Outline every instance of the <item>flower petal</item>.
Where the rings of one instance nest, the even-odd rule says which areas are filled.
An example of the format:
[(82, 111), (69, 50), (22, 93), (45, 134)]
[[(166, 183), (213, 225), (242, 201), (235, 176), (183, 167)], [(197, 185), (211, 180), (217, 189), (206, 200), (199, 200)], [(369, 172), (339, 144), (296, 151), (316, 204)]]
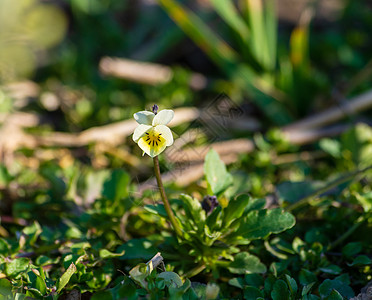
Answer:
[(169, 110), (166, 109), (162, 110), (158, 113), (157, 113), (152, 121), (152, 125), (154, 126), (161, 125), (166, 125), (173, 119), (174, 115), (174, 111), (173, 110)]
[(162, 152), (163, 152), (166, 147), (166, 143), (165, 142), (161, 142), (155, 145), (154, 143), (148, 143), (146, 140), (146, 136), (143, 137), (138, 140), (138, 146), (147, 154), (152, 158), (158, 155)]
[(140, 138), (144, 135), (145, 135), (146, 131), (150, 130), (153, 127), (150, 125), (140, 124), (134, 131), (132, 138), (133, 138), (134, 142), (136, 142), (137, 143)]
[(171, 146), (173, 143), (173, 136), (171, 131), (167, 126), (163, 125), (158, 125), (154, 127), (155, 131), (159, 134), (161, 134), (162, 138), (164, 138), (166, 142), (166, 146)]
[(139, 112), (138, 112), (133, 115), (135, 120), (140, 124), (151, 125), (155, 116), (153, 112), (145, 111), (141, 111)]

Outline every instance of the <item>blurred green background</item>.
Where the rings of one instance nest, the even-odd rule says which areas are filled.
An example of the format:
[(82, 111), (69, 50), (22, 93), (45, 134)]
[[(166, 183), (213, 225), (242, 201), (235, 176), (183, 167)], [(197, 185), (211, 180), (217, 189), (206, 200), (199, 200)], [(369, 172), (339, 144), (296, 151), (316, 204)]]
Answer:
[[(130, 118), (133, 112), (156, 103), (170, 107), (197, 105), (206, 100), (212, 99), (222, 91), (237, 103), (248, 103), (267, 125), (283, 125), (338, 103), (344, 99), (369, 88), (371, 43), (369, 36), (371, 29), (371, 4), (367, 1), (325, 0), (321, 1), (203, 1), (109, 1), (73, 1), (2, 0), (0, 24), (0, 81), (4, 85), (29, 78), (39, 84), (42, 92), (48, 91), (57, 96), (58, 104), (49, 104), (61, 119), (57, 127), (64, 130), (76, 130), (124, 119)], [(98, 70), (102, 58), (107, 56), (146, 62), (154, 62), (170, 66), (172, 74), (169, 81), (149, 85), (140, 76), (136, 81), (114, 78)], [(34, 109), (48, 109), (48, 100), (38, 101), (32, 103)], [(2, 111), (10, 109), (9, 105), (2, 104)], [(203, 74), (202, 78), (193, 78), (194, 73)]]

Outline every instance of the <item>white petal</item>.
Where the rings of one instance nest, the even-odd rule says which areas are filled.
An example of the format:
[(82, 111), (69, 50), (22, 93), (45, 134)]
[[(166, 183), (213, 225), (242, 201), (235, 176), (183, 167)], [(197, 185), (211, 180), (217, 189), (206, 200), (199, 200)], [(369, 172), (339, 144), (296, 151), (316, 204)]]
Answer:
[(140, 138), (144, 135), (146, 131), (150, 130), (152, 127), (151, 125), (147, 125), (141, 124), (134, 130), (133, 137), (132, 135), (133, 140), (137, 143)]
[(161, 111), (157, 113), (152, 121), (152, 125), (154, 126), (161, 125), (166, 125), (173, 119), (174, 115), (174, 111), (165, 109), (166, 110), (161, 110)]
[(163, 125), (159, 125), (155, 127), (155, 131), (161, 135), (166, 141), (166, 146), (171, 146), (173, 143), (173, 136), (171, 131), (167, 126)]
[(138, 112), (133, 115), (135, 120), (140, 124), (151, 125), (155, 116), (153, 112), (145, 111), (141, 111), (139, 112)]

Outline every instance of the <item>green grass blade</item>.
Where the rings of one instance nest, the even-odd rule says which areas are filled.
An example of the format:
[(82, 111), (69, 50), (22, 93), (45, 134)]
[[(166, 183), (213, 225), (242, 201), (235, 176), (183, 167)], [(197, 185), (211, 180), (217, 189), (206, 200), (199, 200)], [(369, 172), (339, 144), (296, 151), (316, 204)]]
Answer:
[(256, 84), (258, 77), (257, 73), (253, 70), (251, 65), (242, 65), (236, 52), (219, 37), (197, 16), (193, 13), (187, 10), (175, 1), (171, 0), (160, 0), (158, 1), (174, 21), (215, 63), (230, 77), (239, 82), (248, 93), (252, 96), (252, 100), (256, 103), (269, 118), (279, 125), (287, 124), (292, 119), (283, 104), (279, 102), (276, 98), (265, 93), (265, 91)]
[(308, 40), (309, 36), (308, 32), (308, 28), (304, 26), (300, 26), (296, 28), (295, 28), (292, 33), (290, 39), (290, 56), (293, 67), (302, 70), (306, 68), (308, 64)]
[(276, 63), (277, 39), (277, 21), (275, 3), (273, 0), (270, 0), (265, 2), (266, 3), (265, 10), (265, 28), (267, 45), (268, 53), (268, 66), (270, 70), (274, 70), (275, 68)]
[(237, 10), (232, 1), (211, 0), (213, 6), (216, 11), (226, 23), (240, 35), (243, 41), (247, 40), (250, 34), (250, 31), (247, 25), (239, 14)]
[(253, 51), (259, 62), (268, 70), (269, 53), (266, 39), (267, 39), (265, 30), (264, 19), (264, 10), (262, 0), (246, 0), (249, 27), (251, 31), (251, 38), (250, 40)]
[(173, 20), (214, 62), (224, 69), (231, 69), (231, 65), (234, 65), (237, 61), (237, 53), (226, 43), (217, 36), (200, 18), (190, 11), (187, 10), (175, 1), (171, 0), (159, 0), (159, 2)]

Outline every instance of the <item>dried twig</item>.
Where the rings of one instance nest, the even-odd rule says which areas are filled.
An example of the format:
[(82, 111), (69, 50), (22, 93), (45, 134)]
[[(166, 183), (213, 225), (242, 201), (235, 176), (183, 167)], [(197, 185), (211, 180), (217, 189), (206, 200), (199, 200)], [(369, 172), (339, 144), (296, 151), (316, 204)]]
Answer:
[[(101, 59), (99, 66), (100, 70), (103, 75), (116, 77), (136, 82), (153, 85), (168, 83), (173, 78), (173, 72), (171, 68), (163, 65), (120, 58), (105, 57)], [(199, 73), (192, 73), (189, 84), (192, 89), (197, 90), (202, 90), (207, 86), (208, 82), (207, 78), (203, 75)]]
[[(76, 147), (85, 146), (91, 143), (97, 143), (99, 142), (106, 143), (112, 146), (118, 145), (123, 143), (126, 137), (132, 134), (137, 125), (136, 120), (127, 120), (98, 127), (94, 127), (83, 131), (79, 133), (72, 133), (54, 132), (44, 136), (37, 136), (25, 133), (20, 127), (24, 127), (24, 116), (30, 116), (29, 125), (36, 126), (39, 120), (28, 115), (20, 115), (16, 114), (6, 119), (0, 133), (0, 153), (6, 151), (11, 152), (22, 147), (34, 148), (38, 146), (49, 146)], [(170, 127), (189, 122), (195, 119), (199, 116), (199, 110), (195, 108), (180, 108), (175, 110), (175, 117), (169, 125)]]
[(295, 132), (299, 132), (302, 130), (308, 130), (325, 126), (333, 123), (345, 117), (367, 109), (372, 107), (372, 89), (366, 92), (349, 100), (344, 102), (341, 106), (328, 109), (322, 112), (304, 119), (300, 121), (296, 122), (284, 127), (283, 131), (287, 133)]
[(288, 164), (293, 163), (299, 161), (309, 161), (314, 160), (325, 157), (327, 155), (325, 152), (321, 151), (313, 151), (315, 152), (303, 151), (305, 152), (295, 153), (283, 154), (275, 157), (273, 158), (272, 163), (275, 165)]
[[(63, 146), (72, 147), (88, 145), (89, 143), (100, 142), (108, 143), (111, 145), (117, 145), (122, 144), (125, 138), (131, 134), (138, 125), (135, 120), (127, 120), (123, 121), (98, 127), (94, 127), (77, 134), (59, 133), (56, 132), (48, 136), (38, 138), (38, 143), (42, 145), (53, 146)], [(171, 127), (187, 122), (189, 122), (195, 119), (199, 116), (199, 111), (195, 108), (180, 108), (175, 110), (175, 117), (169, 125)]]
[[(343, 105), (339, 107), (335, 107), (284, 127), (282, 129), (284, 136), (292, 143), (298, 145), (308, 144), (324, 137), (330, 137), (339, 135), (346, 130), (350, 126), (343, 124), (324, 128), (320, 128), (335, 122), (350, 114), (354, 114), (372, 107), (372, 90), (367, 92), (351, 99)], [(216, 150), (220, 155), (224, 155), (226, 153), (250, 153), (254, 148), (254, 143), (248, 139), (238, 139), (240, 140), (235, 140), (217, 143), (212, 144), (210, 147)], [(171, 161), (180, 163), (189, 162), (203, 161), (208, 149), (205, 145), (201, 147), (195, 147), (191, 149), (175, 151), (172, 153), (169, 149), (167, 153), (171, 153), (168, 157)]]
[(169, 82), (173, 75), (171, 68), (158, 64), (152, 63), (148, 63), (126, 59), (121, 58), (103, 57), (100, 62), (99, 67), (102, 74), (125, 79), (132, 81), (153, 85)]
[(8, 84), (0, 87), (0, 90), (2, 90), (7, 94), (13, 99), (14, 99), (13, 106), (13, 107), (17, 108), (21, 108), (27, 105), (30, 101), (30, 99), (36, 98), (39, 95), (40, 91), (40, 87), (35, 82), (31, 81), (22, 81), (18, 82), (10, 83)]
[(160, 266), (161, 266), (163, 270), (165, 270), (164, 261), (163, 257), (162, 257), (160, 252), (159, 252), (150, 260), (145, 264), (148, 266), (150, 272)]
[[(166, 153), (169, 160), (175, 163), (197, 162), (204, 161), (205, 156), (209, 149), (212, 148), (221, 156), (236, 154), (235, 155), (243, 153), (251, 153), (255, 148), (254, 142), (252, 140), (243, 138), (244, 139), (238, 139), (214, 143), (208, 146), (200, 146), (184, 150), (171, 151), (170, 148)], [(324, 137), (329, 137), (338, 135), (345, 131), (350, 125), (338, 125), (328, 128), (284, 132), (286, 137), (291, 144), (301, 145), (308, 144)]]
[(167, 151), (167, 158), (173, 162), (183, 163), (193, 161), (191, 162), (203, 161), (205, 156), (211, 147), (213, 149), (221, 156), (242, 153), (248, 153), (253, 151), (255, 147), (253, 142), (248, 139), (235, 139), (237, 140), (232, 140), (214, 143), (210, 145), (206, 146), (200, 146), (184, 150), (180, 150), (172, 152), (171, 153), (171, 149)]

